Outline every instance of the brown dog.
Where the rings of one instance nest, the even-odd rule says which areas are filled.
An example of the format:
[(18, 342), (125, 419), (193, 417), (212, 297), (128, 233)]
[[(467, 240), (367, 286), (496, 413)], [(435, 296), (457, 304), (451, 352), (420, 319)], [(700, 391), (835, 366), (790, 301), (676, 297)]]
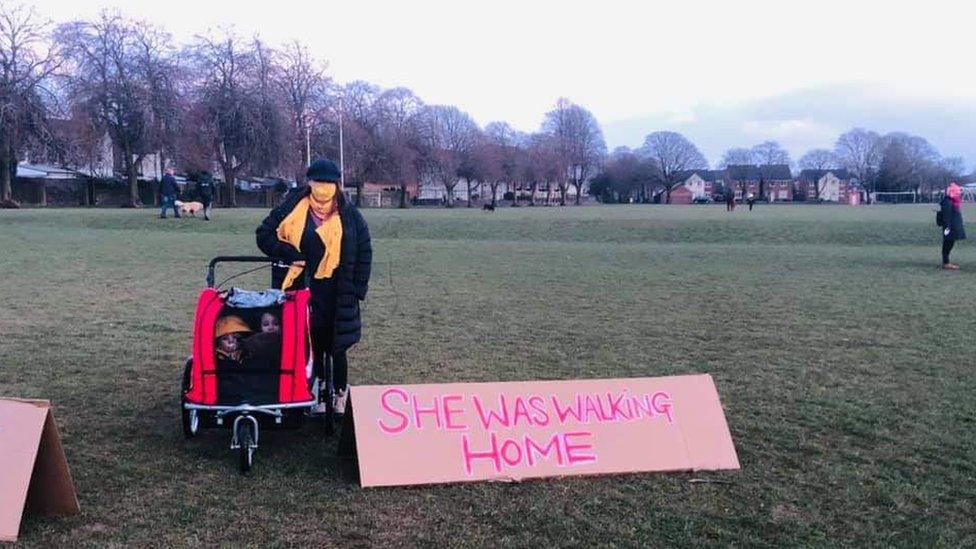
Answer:
[(177, 200), (174, 205), (178, 208), (181, 215), (189, 215), (194, 217), (197, 212), (203, 211), (204, 207), (203, 203), (197, 202), (184, 202)]

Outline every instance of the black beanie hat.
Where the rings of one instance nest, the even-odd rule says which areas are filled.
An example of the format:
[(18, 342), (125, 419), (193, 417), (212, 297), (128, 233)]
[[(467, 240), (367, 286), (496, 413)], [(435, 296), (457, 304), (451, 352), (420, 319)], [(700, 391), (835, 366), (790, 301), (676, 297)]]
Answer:
[(306, 177), (309, 181), (330, 182), (338, 183), (341, 179), (341, 172), (337, 165), (331, 160), (321, 158), (314, 161), (307, 169)]

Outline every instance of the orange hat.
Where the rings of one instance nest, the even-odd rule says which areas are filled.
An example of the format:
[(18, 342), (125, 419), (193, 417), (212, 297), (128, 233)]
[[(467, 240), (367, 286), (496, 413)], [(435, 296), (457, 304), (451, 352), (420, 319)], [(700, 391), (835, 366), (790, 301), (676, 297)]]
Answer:
[(239, 317), (234, 315), (228, 315), (217, 320), (215, 328), (215, 339), (219, 338), (225, 335), (233, 333), (249, 333), (253, 330)]

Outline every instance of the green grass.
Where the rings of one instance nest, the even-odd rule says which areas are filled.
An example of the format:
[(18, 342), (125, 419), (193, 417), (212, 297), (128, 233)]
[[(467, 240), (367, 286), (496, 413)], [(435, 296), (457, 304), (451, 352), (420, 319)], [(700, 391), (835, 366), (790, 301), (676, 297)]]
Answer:
[(653, 474), (363, 491), (340, 475), (333, 446), (313, 423), (296, 432), (264, 433), (252, 476), (239, 477), (223, 431), (185, 443), (180, 432), (177, 399), (181, 362), (188, 352), (193, 305), (211, 255), (256, 253), (252, 234), (262, 210), (218, 211), (213, 222), (155, 219), (151, 210), (25, 210), (0, 213), (0, 395), (52, 399), (84, 511), (69, 519), (27, 518), (21, 536), (26, 545), (488, 545), (530, 546), (599, 545), (976, 545), (976, 349), (975, 340), (976, 250), (966, 241), (956, 248), (963, 272), (940, 272), (938, 231), (931, 206), (843, 207), (762, 207), (729, 215), (720, 207), (614, 207), (477, 210), (366, 210), (376, 252), (363, 341), (351, 352), (352, 383), (400, 383), (644, 376), (705, 372), (715, 377), (743, 468), (735, 473), (700, 473), (732, 484), (690, 484), (691, 474)]

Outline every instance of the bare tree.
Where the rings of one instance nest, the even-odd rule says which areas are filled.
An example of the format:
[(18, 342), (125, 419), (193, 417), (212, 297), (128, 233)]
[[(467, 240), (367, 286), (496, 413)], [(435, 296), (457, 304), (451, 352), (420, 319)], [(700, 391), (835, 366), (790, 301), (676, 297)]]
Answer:
[(708, 168), (708, 163), (704, 156), (693, 143), (679, 133), (667, 131), (661, 131), (648, 134), (640, 151), (643, 156), (653, 161), (659, 173), (660, 180), (665, 190), (667, 203), (671, 203), (671, 191), (678, 182), (679, 173), (687, 170), (704, 169)]
[(279, 84), (285, 97), (286, 110), (289, 116), (289, 133), (290, 149), (286, 157), (291, 158), (297, 151), (299, 160), (292, 168), (298, 181), (304, 181), (305, 168), (311, 163), (310, 152), (311, 130), (313, 118), (325, 108), (326, 96), (330, 81), (326, 74), (326, 64), (317, 62), (312, 56), (305, 45), (295, 41), (285, 47), (280, 54), (281, 60)]
[(731, 165), (749, 165), (754, 163), (753, 151), (751, 149), (738, 147), (728, 149), (723, 155), (717, 166), (720, 169), (725, 169)]
[(174, 156), (179, 134), (183, 132), (181, 111), (185, 105), (182, 102), (182, 91), (185, 87), (176, 51), (172, 44), (172, 36), (162, 29), (143, 22), (134, 22), (134, 38), (136, 42), (135, 68), (140, 80), (148, 85), (147, 105), (149, 116), (147, 141), (157, 154), (160, 168), (166, 167), (167, 160)]
[[(198, 101), (186, 101), (182, 118), (183, 127), (192, 129), (192, 131), (181, 131), (177, 137), (176, 157), (180, 165), (190, 172), (212, 171), (215, 165), (218, 164), (214, 144), (217, 140), (216, 128), (212, 121), (211, 113), (206, 105)], [(221, 189), (216, 188), (215, 200), (221, 198), (222, 193)]]
[(584, 184), (599, 172), (603, 158), (606, 154), (606, 144), (599, 124), (588, 110), (561, 97), (557, 102), (554, 109), (546, 113), (543, 124), (543, 131), (554, 137), (558, 155), (565, 167), (565, 172), (559, 183), (561, 195), (561, 205), (565, 205), (568, 185), (573, 185), (576, 190), (576, 205), (580, 204)]
[(150, 27), (106, 11), (94, 22), (77, 21), (59, 25), (57, 32), (57, 41), (64, 49), (64, 53), (73, 66), (69, 89), (76, 102), (83, 107), (100, 128), (104, 128), (122, 155), (123, 170), (127, 176), (130, 192), (130, 206), (139, 205), (138, 182), (138, 169), (146, 155), (151, 152), (153, 133), (153, 109), (151, 99), (153, 82), (149, 82), (144, 64), (144, 42), (142, 34)]
[(461, 159), (457, 170), (459, 179), (465, 180), (467, 195), (467, 207), (473, 207), (474, 188), (480, 188), (486, 180), (486, 171), (490, 171), (493, 167), (495, 154), (493, 149), (493, 145), (484, 133), (478, 127), (472, 134), (469, 146), (461, 154)]
[(54, 52), (48, 45), (47, 39), (50, 23), (40, 18), (33, 8), (6, 4), (0, 6), (0, 190), (0, 202), (12, 204), (12, 180), (15, 176), (20, 152), (28, 139), (43, 138), (52, 95), (46, 87), (50, 78), (60, 65)]
[(611, 154), (605, 164), (603, 172), (592, 183), (591, 191), (603, 197), (604, 202), (624, 202), (636, 197), (637, 202), (646, 201), (648, 180), (645, 173), (645, 169), (652, 164), (639, 156), (633, 151), (626, 147), (620, 147)]
[[(812, 149), (803, 155), (798, 162), (800, 168), (804, 170), (813, 170), (820, 171), (839, 168), (840, 164), (840, 160), (833, 151), (826, 149)], [(815, 193), (815, 197), (818, 201), (821, 198), (822, 190), (819, 180), (813, 182)]]
[[(937, 169), (940, 158), (938, 151), (923, 138), (905, 133), (899, 132), (893, 132), (882, 137), (883, 151), (877, 178), (877, 187), (881, 190), (899, 191), (904, 190), (912, 190), (921, 195), (924, 191), (923, 187)], [(931, 196), (931, 180), (929, 192)]]
[(454, 204), (454, 190), (459, 180), (459, 173), (465, 155), (471, 148), (478, 129), (471, 117), (456, 107), (436, 105), (425, 107), (420, 128), (423, 145), (423, 164), (425, 176), (443, 185), (446, 193), (446, 205), (451, 208)]
[(380, 134), (382, 110), (379, 104), (381, 88), (363, 81), (355, 81), (344, 86), (341, 92), (344, 136), (346, 136), (345, 147), (345, 167), (347, 183), (351, 183), (357, 190), (357, 205), (362, 205), (362, 196), (365, 183), (369, 181), (375, 181), (381, 177), (383, 169), (383, 145)]
[(760, 200), (765, 199), (766, 195), (766, 185), (773, 176), (774, 170), (776, 166), (784, 165), (789, 166), (791, 162), (788, 152), (783, 149), (776, 141), (768, 140), (757, 145), (752, 148), (753, 157), (760, 170), (760, 178), (758, 191)]
[(924, 138), (917, 135), (900, 134), (890, 134), (885, 139), (901, 139), (911, 167), (910, 179), (912, 188), (920, 195), (927, 190), (931, 197), (933, 183), (930, 179), (933, 173), (938, 167), (941, 160), (941, 154)]
[[(513, 194), (513, 205), (517, 205), (517, 196), (514, 189), (521, 177), (521, 157), (524, 144), (528, 142), (529, 137), (513, 128), (506, 122), (492, 122), (486, 125), (485, 133), (494, 157), (495, 170), (487, 180), (492, 195), (491, 202), (492, 206), (496, 205), (498, 187), (503, 182), (507, 183), (509, 188)], [(581, 191), (580, 186), (577, 191)]]
[[(279, 83), (284, 80), (279, 62), (279, 53), (257, 38), (252, 41), (255, 64), (252, 85), (257, 112), (256, 129), (259, 137), (256, 141), (253, 159), (249, 167), (252, 174), (266, 176), (279, 177), (286, 155), (293, 149), (286, 144), (291, 135), (286, 113), (288, 100)], [(289, 172), (294, 168), (290, 167)]]
[(933, 199), (935, 185), (939, 188), (944, 188), (953, 182), (957, 182), (965, 175), (965, 161), (960, 157), (944, 157), (936, 163), (931, 174), (933, 185), (930, 189), (929, 200)]
[(254, 88), (258, 64), (252, 44), (245, 43), (230, 31), (226, 30), (219, 34), (197, 37), (191, 51), (198, 78), (196, 89), (201, 106), (207, 133), (211, 136), (214, 155), (223, 173), (225, 188), (222, 198), (225, 205), (236, 206), (236, 181), (238, 174), (247, 168), (257, 155), (262, 135), (260, 124), (262, 119), (260, 102)]
[(875, 182), (875, 178), (879, 170), (884, 148), (881, 138), (877, 133), (860, 128), (855, 128), (838, 137), (834, 149), (842, 165), (855, 175), (860, 183), (868, 193), (867, 199), (870, 200), (871, 193)]
[(553, 182), (561, 178), (564, 172), (553, 137), (544, 133), (537, 133), (527, 137), (526, 157), (521, 178), (527, 183), (530, 193), (530, 206), (536, 206), (536, 197), (541, 185), (547, 190), (547, 194)]
[(475, 135), (472, 145), (465, 157), (459, 172), (461, 179), (465, 180), (468, 199), (468, 207), (473, 207), (474, 188), (478, 188), (479, 197), (484, 201), (485, 186), (492, 190), (492, 205), (494, 205), (494, 195), (500, 180), (502, 179), (502, 162), (500, 149), (487, 133), (479, 131)]
[(384, 177), (398, 186), (400, 190), (400, 200), (399, 207), (403, 208), (407, 207), (408, 183), (418, 179), (417, 166), (419, 154), (418, 118), (423, 108), (423, 103), (413, 92), (406, 88), (400, 87), (384, 91), (378, 99), (378, 105), (381, 130), (382, 149), (384, 153), (384, 164), (383, 171)]

